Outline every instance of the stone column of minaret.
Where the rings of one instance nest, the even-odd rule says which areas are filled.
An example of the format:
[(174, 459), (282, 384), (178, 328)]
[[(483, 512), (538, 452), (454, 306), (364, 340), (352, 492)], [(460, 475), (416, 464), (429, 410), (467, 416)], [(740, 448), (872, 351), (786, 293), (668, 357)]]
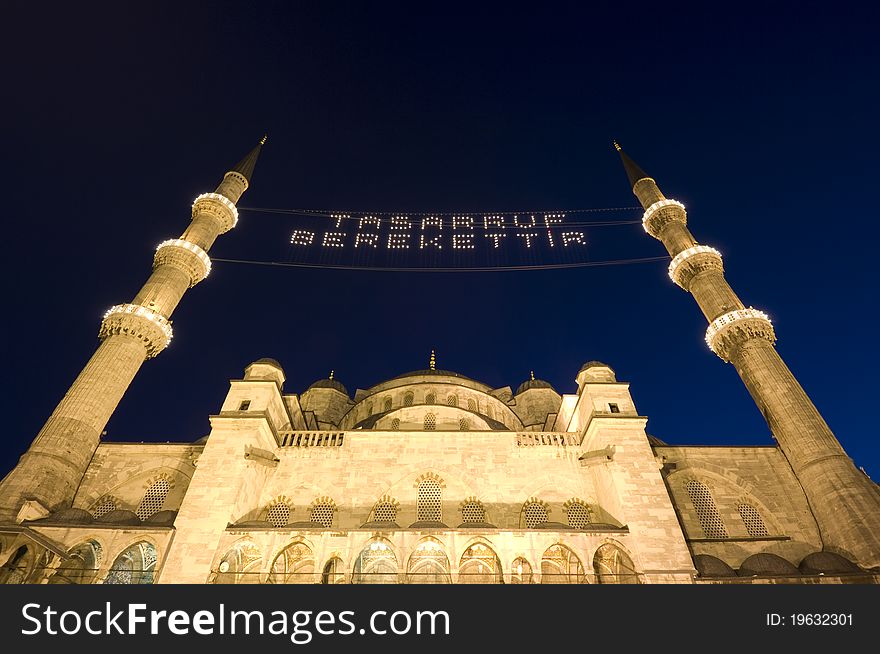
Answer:
[(238, 218), (235, 204), (248, 187), (261, 148), (266, 137), (228, 172), (214, 192), (200, 195), (192, 206), (192, 221), (181, 237), (161, 243), (155, 253), (152, 274), (130, 303), (113, 306), (106, 312), (99, 331), (100, 345), (60, 402), (18, 464), (0, 483), (0, 521), (36, 519), (70, 504), (99, 442), (106, 424), (144, 361), (157, 355), (168, 345), (172, 337), (170, 316), (186, 291), (209, 275), (211, 263), (207, 253), (217, 237), (234, 227)]
[(804, 489), (819, 527), (826, 549), (844, 554), (866, 567), (880, 566), (880, 488), (856, 468), (812, 402), (775, 349), (775, 331), (766, 313), (744, 305), (725, 280), (721, 254), (713, 248), (698, 244), (686, 226), (687, 218), (683, 204), (663, 196), (654, 180), (642, 171), (615, 142), (634, 193), (645, 210), (643, 224), (646, 232), (663, 243), (672, 258), (668, 272), (673, 282), (693, 295), (709, 324), (706, 335), (706, 343), (722, 360), (733, 364), (767, 422), (780, 448), (787, 458)]

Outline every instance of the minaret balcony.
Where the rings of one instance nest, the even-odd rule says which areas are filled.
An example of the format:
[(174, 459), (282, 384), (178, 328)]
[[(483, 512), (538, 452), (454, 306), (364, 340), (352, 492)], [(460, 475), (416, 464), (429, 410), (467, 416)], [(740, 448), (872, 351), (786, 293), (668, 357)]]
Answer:
[(238, 220), (238, 211), (233, 202), (223, 195), (218, 193), (205, 193), (198, 196), (195, 200), (192, 207), (192, 216), (194, 220), (200, 214), (208, 214), (216, 218), (221, 223), (221, 234), (235, 227)]
[(182, 239), (170, 239), (158, 244), (154, 258), (154, 269), (162, 265), (170, 265), (182, 270), (190, 277), (190, 288), (207, 277), (211, 270), (211, 260), (205, 251), (197, 245)]
[(103, 340), (114, 335), (128, 335), (133, 336), (142, 342), (147, 350), (147, 358), (153, 358), (168, 346), (173, 336), (173, 331), (169, 320), (151, 308), (140, 305), (130, 304), (114, 305), (105, 313), (99, 333), (99, 338)]
[(674, 257), (669, 265), (668, 272), (670, 279), (677, 285), (687, 291), (693, 278), (697, 275), (708, 270), (715, 270), (723, 273), (723, 265), (721, 253), (712, 247), (702, 245), (698, 245), (683, 250)]
[(726, 362), (730, 360), (729, 354), (743, 342), (756, 338), (762, 338), (774, 344), (776, 340), (774, 328), (767, 314), (762, 311), (750, 308), (736, 310), (723, 314), (711, 322), (707, 329), (705, 339), (708, 346), (713, 352)]
[(643, 227), (646, 232), (653, 237), (659, 239), (664, 227), (671, 222), (679, 222), (686, 225), (686, 215), (685, 206), (680, 202), (670, 199), (664, 199), (653, 203), (645, 211), (642, 221)]

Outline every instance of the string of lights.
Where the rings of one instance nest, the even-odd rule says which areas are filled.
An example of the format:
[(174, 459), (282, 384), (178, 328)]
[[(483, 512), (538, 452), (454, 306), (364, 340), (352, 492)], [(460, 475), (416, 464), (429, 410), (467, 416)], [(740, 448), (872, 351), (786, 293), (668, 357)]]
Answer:
[(670, 260), (670, 256), (657, 256), (638, 258), (569, 263), (504, 266), (460, 267), (428, 267), (361, 266), (355, 265), (325, 264), (293, 262), (281, 262), (220, 258), (214, 258), (212, 262), (266, 266), (356, 271), (391, 272), (425, 272), (436, 273), (487, 272), (504, 272), (565, 269), (648, 263)]
[(247, 207), (240, 206), (237, 210), (255, 212), (321, 216), (328, 217), (336, 217), (341, 216), (356, 219), (361, 216), (385, 215), (390, 216), (420, 216), (501, 215), (562, 214), (608, 212), (643, 210), (641, 206), (598, 208), (589, 208), (562, 210), (556, 209), (546, 210), (466, 211), (438, 212), (385, 211), (343, 210), (311, 209)]

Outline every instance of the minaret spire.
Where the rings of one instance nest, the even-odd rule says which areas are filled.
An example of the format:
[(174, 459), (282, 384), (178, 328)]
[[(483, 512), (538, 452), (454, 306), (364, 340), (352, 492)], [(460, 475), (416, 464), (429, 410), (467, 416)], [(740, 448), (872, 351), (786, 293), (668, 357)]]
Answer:
[(714, 248), (698, 244), (687, 227), (687, 216), (684, 205), (663, 195), (655, 181), (646, 175), (616, 144), (635, 194), (644, 208), (643, 227), (648, 234), (661, 241), (672, 258), (668, 272), (673, 282), (693, 295), (709, 324), (705, 339), (710, 349), (724, 361), (732, 363), (764, 416), (779, 447), (788, 460), (803, 488), (817, 522), (826, 549), (849, 556), (865, 567), (880, 566), (880, 489), (856, 468), (812, 402), (775, 349), (776, 333), (766, 313), (744, 305), (725, 279), (721, 254)]
[(192, 207), (192, 220), (180, 238), (166, 240), (159, 245), (154, 256), (152, 274), (131, 302), (113, 306), (105, 314), (99, 331), (100, 345), (56, 408), (16, 467), (0, 483), (0, 521), (33, 519), (70, 505), (101, 438), (104, 428), (144, 361), (157, 355), (168, 346), (172, 337), (171, 315), (187, 290), (204, 279), (210, 272), (211, 262), (208, 252), (217, 237), (235, 226), (239, 217), (235, 204), (248, 187), (264, 139), (227, 173), (215, 191), (197, 196)]
[(620, 156), (631, 187), (635, 187), (636, 183), (642, 179), (650, 179), (648, 175), (625, 153), (619, 144), (616, 140), (612, 143)]

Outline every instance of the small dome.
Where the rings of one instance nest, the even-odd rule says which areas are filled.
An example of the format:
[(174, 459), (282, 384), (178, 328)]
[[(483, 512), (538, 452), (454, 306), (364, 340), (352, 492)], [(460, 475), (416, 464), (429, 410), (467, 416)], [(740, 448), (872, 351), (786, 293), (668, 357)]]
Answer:
[(77, 508), (67, 508), (44, 518), (45, 521), (73, 524), (86, 524), (91, 523), (94, 519), (91, 513), (83, 509)]
[(328, 378), (326, 379), (319, 380), (310, 385), (307, 390), (322, 388), (332, 389), (342, 393), (348, 396), (348, 392), (345, 386), (337, 380)]
[(448, 529), (447, 525), (439, 521), (424, 520), (426, 521), (419, 521), (415, 522), (410, 525), (410, 529)]
[(537, 379), (530, 379), (520, 384), (516, 390), (515, 395), (518, 395), (523, 392), (532, 389), (547, 389), (554, 390), (551, 384), (545, 380)]
[(739, 577), (758, 576), (792, 576), (800, 574), (797, 568), (790, 562), (777, 555), (770, 553), (760, 553), (749, 556), (741, 565), (737, 573)]
[(602, 362), (593, 360), (594, 361), (589, 361), (583, 364), (579, 372), (582, 372), (590, 368), (597, 367), (604, 367), (613, 370), (609, 365)]
[(693, 560), (699, 576), (704, 577), (732, 577), (736, 576), (736, 572), (726, 563), (722, 560), (713, 556), (704, 554), (694, 555)]
[(144, 520), (144, 524), (148, 524), (164, 526), (172, 526), (177, 515), (177, 511), (171, 510), (162, 510), (164, 511), (159, 511), (153, 514)]
[(259, 364), (272, 365), (280, 370), (284, 370), (283, 369), (279, 362), (272, 358), (262, 358), (254, 362), (250, 365)]
[(399, 525), (395, 522), (391, 521), (372, 521), (364, 524), (360, 527), (363, 528), (386, 529), (386, 530), (395, 529), (400, 529)]
[(141, 524), (140, 518), (133, 512), (129, 510), (119, 509), (107, 513), (95, 519), (95, 522), (101, 523), (127, 525), (137, 525)]
[(810, 575), (829, 574), (849, 574), (862, 572), (856, 564), (842, 556), (832, 552), (822, 551), (807, 555), (801, 562), (798, 569), (804, 574)]
[(289, 528), (314, 529), (326, 529), (326, 527), (320, 523), (312, 521), (299, 521), (297, 522), (290, 523), (286, 526)]
[(472, 523), (463, 523), (458, 526), (458, 529), (465, 529), (469, 528), (480, 529), (496, 529), (497, 527), (493, 524), (482, 522), (474, 522)]

